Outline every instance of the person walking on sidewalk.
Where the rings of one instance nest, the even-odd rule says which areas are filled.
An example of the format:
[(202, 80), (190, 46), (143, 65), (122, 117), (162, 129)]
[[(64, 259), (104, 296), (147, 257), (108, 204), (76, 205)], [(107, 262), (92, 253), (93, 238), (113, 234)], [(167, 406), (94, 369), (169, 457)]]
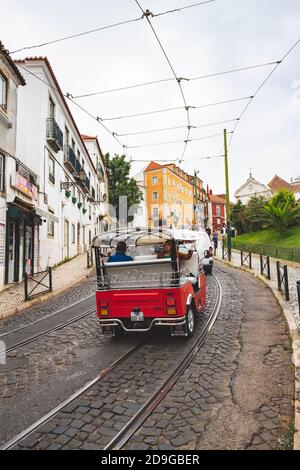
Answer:
[(214, 254), (216, 257), (216, 253), (218, 248), (218, 235), (217, 231), (214, 231), (213, 235), (212, 239), (213, 237), (214, 249)]

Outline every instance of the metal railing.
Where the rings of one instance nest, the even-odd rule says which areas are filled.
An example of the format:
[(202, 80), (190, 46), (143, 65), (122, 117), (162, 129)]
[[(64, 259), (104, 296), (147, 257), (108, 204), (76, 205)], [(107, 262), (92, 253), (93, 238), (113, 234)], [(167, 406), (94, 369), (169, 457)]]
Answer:
[(94, 265), (93, 254), (93, 249), (91, 249), (87, 251), (87, 268), (89, 268), (93, 266)]
[(73, 150), (69, 145), (65, 145), (64, 148), (64, 164), (67, 165), (73, 172), (76, 168), (76, 164), (77, 158)]
[(260, 255), (260, 267), (261, 275), (263, 275), (268, 278), (267, 279), (271, 280), (270, 262), (270, 258), (269, 256), (265, 256), (261, 254)]
[(45, 271), (29, 275), (25, 272), (24, 279), (24, 292), (25, 302), (36, 296), (52, 291), (52, 268), (50, 267)]
[(231, 250), (230, 250), (223, 245), (222, 246), (222, 258), (223, 260), (228, 259), (230, 263), (231, 261)]
[(195, 277), (190, 277), (189, 272), (175, 271), (151, 272), (151, 273), (142, 271), (135, 269), (126, 271), (123, 273), (111, 274), (107, 274), (104, 267), (103, 273), (97, 276), (98, 290), (116, 289), (121, 290), (127, 289), (130, 290), (169, 287), (177, 287), (189, 281), (198, 279)]
[(242, 249), (241, 252), (241, 266), (251, 269), (252, 269), (252, 255), (251, 251), (247, 252), (244, 252)]
[(63, 148), (63, 133), (60, 128), (56, 122), (54, 118), (47, 118), (47, 140), (52, 146), (56, 151), (64, 149)]
[(290, 248), (276, 247), (272, 245), (268, 245), (252, 243), (245, 243), (237, 241), (233, 239), (232, 242), (232, 248), (239, 250), (247, 251), (251, 251), (252, 253), (261, 254), (275, 258), (284, 259), (289, 261), (300, 262), (300, 248)]
[(276, 263), (277, 271), (277, 275), (278, 291), (282, 292), (282, 286), (284, 286), (284, 290), (285, 300), (288, 301), (290, 300), (289, 291), (288, 274), (288, 270), (287, 265), (282, 265), (278, 260)]

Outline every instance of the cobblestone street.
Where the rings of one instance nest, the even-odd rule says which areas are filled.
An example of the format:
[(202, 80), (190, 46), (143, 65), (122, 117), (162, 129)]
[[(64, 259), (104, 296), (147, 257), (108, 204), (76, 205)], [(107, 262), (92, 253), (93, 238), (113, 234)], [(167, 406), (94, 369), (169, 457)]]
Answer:
[[(291, 360), (290, 345), (286, 324), (276, 301), (266, 287), (249, 275), (216, 263), (215, 272), (222, 286), (223, 298), (219, 316), (214, 327), (202, 348), (166, 397), (124, 447), (132, 449), (275, 449), (286, 447), (286, 435), (293, 419), (294, 372)], [(87, 317), (39, 339), (10, 354), (10, 359), (17, 365), (7, 372), (0, 373), (1, 422), (0, 435), (3, 443), (44, 415), (140, 341), (142, 336), (128, 335), (113, 339), (99, 336), (95, 314)], [(21, 449), (102, 449), (128, 421), (174, 367), (190, 347), (190, 342), (180, 338), (171, 338), (168, 332), (156, 329), (143, 344), (123, 362), (80, 397), (64, 408), (46, 424), (18, 444)], [(20, 313), (17, 320), (8, 320), (4, 326), (9, 330), (27, 321)], [(208, 311), (215, 296), (214, 285), (209, 279), (208, 288)], [(81, 289), (84, 298), (94, 287), (90, 279)], [(37, 317), (32, 313), (31, 321)], [(205, 314), (197, 330), (205, 319)]]

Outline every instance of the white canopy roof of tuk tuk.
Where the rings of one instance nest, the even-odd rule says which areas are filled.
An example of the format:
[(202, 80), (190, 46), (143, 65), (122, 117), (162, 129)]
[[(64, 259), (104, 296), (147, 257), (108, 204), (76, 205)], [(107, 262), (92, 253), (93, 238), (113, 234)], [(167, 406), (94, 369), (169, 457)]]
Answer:
[(179, 242), (192, 242), (198, 240), (204, 236), (208, 236), (204, 230), (199, 231), (195, 231), (184, 229), (173, 229), (157, 228), (151, 229), (143, 228), (141, 229), (121, 229), (104, 233), (94, 238), (93, 243), (93, 247), (102, 247), (115, 246), (120, 241), (125, 241), (128, 246), (137, 246), (161, 243), (169, 239), (173, 239)]

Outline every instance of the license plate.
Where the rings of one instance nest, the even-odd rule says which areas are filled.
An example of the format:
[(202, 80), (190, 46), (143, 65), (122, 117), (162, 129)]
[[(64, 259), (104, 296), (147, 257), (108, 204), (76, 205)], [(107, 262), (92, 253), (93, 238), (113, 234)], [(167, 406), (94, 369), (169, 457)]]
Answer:
[(144, 321), (144, 313), (142, 312), (131, 312), (131, 321), (136, 322), (140, 322)]

